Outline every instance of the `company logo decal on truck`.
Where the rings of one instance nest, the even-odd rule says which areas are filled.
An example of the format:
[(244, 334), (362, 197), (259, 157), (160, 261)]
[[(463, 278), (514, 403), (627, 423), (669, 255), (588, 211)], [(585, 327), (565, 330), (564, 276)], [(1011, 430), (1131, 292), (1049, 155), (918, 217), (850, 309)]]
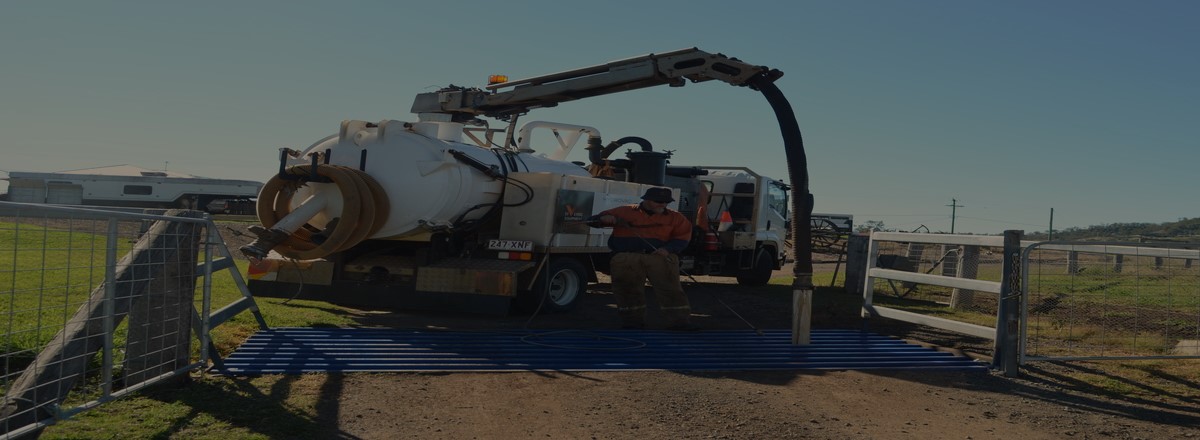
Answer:
[(556, 206), (556, 217), (557, 227), (555, 232), (563, 233), (586, 234), (591, 230), (584, 222), (591, 215), (595, 197), (595, 193), (575, 190), (560, 189)]

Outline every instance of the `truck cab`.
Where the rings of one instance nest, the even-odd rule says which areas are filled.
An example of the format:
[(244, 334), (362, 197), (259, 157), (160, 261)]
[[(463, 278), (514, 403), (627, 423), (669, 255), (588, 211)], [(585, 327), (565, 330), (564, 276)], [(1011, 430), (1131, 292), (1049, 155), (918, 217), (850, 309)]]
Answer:
[(735, 276), (742, 285), (765, 285), (774, 270), (779, 269), (784, 262), (788, 217), (788, 186), (781, 182), (758, 174), (745, 167), (700, 166), (707, 174), (696, 177), (702, 187), (703, 218), (697, 223), (705, 235), (693, 240), (693, 245), (682, 259), (683, 269), (695, 274), (727, 276)]

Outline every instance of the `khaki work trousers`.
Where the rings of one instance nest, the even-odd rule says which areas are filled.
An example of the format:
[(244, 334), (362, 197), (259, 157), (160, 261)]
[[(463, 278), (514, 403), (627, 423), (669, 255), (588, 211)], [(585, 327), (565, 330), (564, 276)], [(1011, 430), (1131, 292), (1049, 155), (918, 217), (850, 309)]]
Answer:
[(612, 286), (623, 326), (632, 327), (644, 327), (646, 318), (645, 282), (649, 280), (653, 290), (667, 327), (690, 325), (690, 305), (679, 281), (679, 256), (672, 254), (664, 257), (659, 255), (634, 253), (616, 253), (610, 261)]

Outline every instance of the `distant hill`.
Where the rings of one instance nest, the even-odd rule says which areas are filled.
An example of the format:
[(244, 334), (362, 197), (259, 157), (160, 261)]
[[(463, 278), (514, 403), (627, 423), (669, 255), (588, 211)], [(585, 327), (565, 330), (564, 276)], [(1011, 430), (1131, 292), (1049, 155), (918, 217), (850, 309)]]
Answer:
[[(1073, 227), (1054, 231), (1052, 239), (1057, 240), (1101, 240), (1124, 241), (1183, 241), (1200, 242), (1200, 218), (1190, 218), (1175, 222), (1161, 223), (1115, 223), (1103, 225), (1095, 225), (1084, 228)], [(1050, 235), (1045, 231), (1025, 233), (1025, 240), (1046, 240)]]

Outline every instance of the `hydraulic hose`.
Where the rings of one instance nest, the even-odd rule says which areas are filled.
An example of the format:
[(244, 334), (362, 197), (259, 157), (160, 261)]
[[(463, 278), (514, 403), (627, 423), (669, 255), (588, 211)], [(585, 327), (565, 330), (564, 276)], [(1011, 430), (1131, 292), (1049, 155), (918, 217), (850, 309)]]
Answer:
[(761, 92), (771, 105), (778, 121), (783, 139), (790, 183), (793, 189), (792, 208), (792, 236), (794, 240), (793, 253), (794, 262), (793, 273), (794, 277), (793, 288), (812, 290), (812, 277), (811, 232), (810, 227), (813, 199), (809, 191), (809, 183), (806, 154), (804, 149), (802, 136), (793, 110), (785, 96), (773, 82), (780, 75), (770, 71), (758, 74), (747, 82), (748, 86)]
[[(322, 231), (323, 240), (318, 240), (318, 235), (306, 225), (291, 233), (281, 240), (264, 237), (241, 249), (245, 253), (263, 254), (272, 249), (289, 258), (306, 260), (319, 258), (351, 248), (376, 232), (385, 224), (390, 207), (386, 193), (378, 182), (363, 171), (339, 165), (319, 165), (316, 170), (317, 175), (329, 178), (338, 189), (343, 201), (342, 213), (336, 222), (330, 221), (331, 230)], [(303, 183), (276, 175), (265, 184), (258, 199), (257, 211), (259, 219), (263, 226), (269, 229), (290, 213), (292, 198)], [(291, 176), (307, 176), (311, 174), (311, 165), (302, 165), (289, 168), (284, 172)]]

